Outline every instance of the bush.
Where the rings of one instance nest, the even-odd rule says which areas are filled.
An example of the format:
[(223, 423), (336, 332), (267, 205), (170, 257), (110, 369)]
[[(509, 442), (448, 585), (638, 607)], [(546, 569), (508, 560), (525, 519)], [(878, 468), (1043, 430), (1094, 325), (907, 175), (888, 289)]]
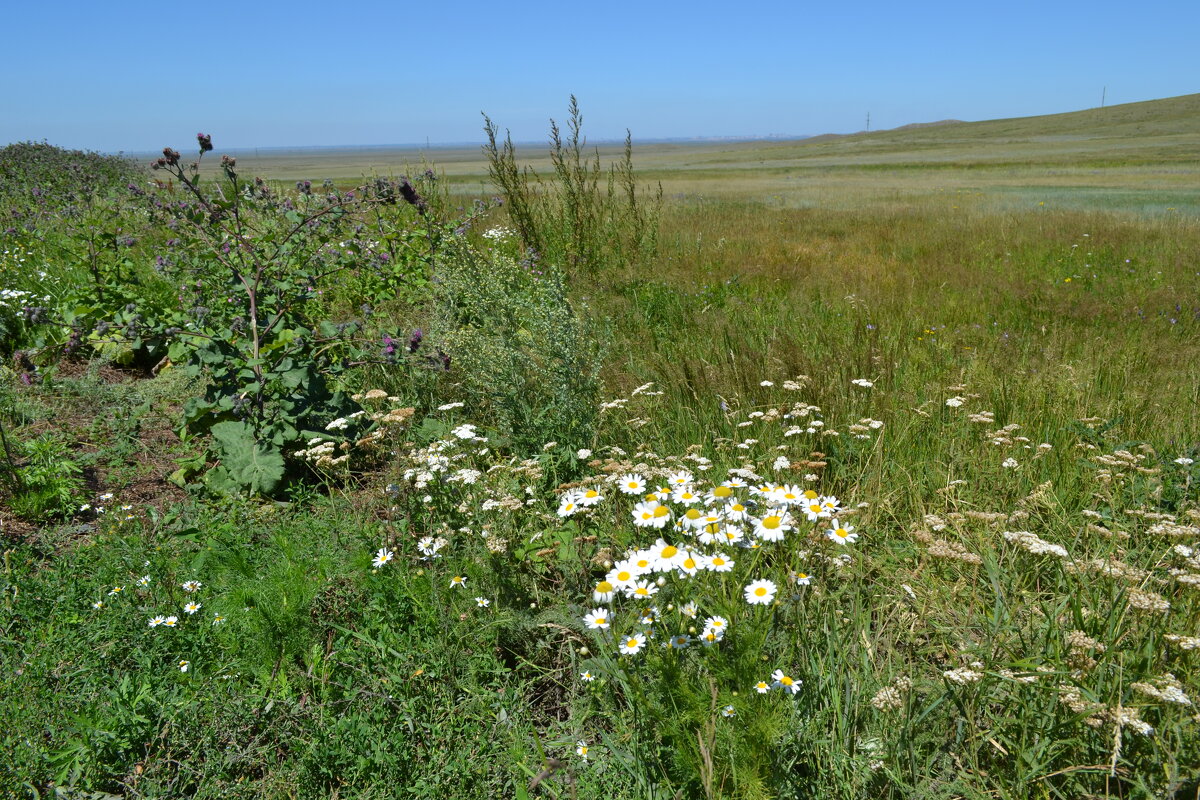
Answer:
[(586, 317), (568, 298), (563, 273), (553, 266), (518, 261), (498, 252), (482, 253), (462, 247), (440, 264), (437, 274), (437, 322), (435, 336), (451, 357), (458, 384), (466, 399), (509, 438), (517, 451), (532, 452), (551, 440), (573, 450), (589, 444), (593, 438), (600, 399), (601, 349)]

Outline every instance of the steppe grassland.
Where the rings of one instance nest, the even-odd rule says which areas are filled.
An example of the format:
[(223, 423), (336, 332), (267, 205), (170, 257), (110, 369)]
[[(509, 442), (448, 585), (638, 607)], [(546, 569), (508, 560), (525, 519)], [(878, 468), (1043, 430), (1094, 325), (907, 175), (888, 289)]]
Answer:
[[(435, 449), (400, 442), (392, 493), (371, 479), (360, 496), (308, 497), (288, 512), (244, 508), (194, 526), (159, 552), (112, 520), (113, 539), (65, 552), (41, 591), (61, 590), (64, 624), (149, 683), (108, 690), (79, 669), (91, 657), (62, 644), (63, 657), (28, 654), (47, 705), (61, 686), (109, 707), (156, 719), (138, 694), (180, 702), (165, 728), (129, 721), (110, 738), (53, 740), (52, 765), (98, 762), (126, 787), (207, 786), (254, 796), (388, 791), (600, 796), (1089, 796), (1188, 795), (1196, 784), (1197, 611), (1196, 461), (1200, 461), (1196, 181), (1170, 148), (1108, 166), (1060, 141), (1023, 146), (939, 142), (932, 130), (893, 134), (891, 161), (861, 155), (862, 142), (645, 148), (637, 153), (667, 195), (656, 259), (625, 269), (571, 275), (572, 300), (604, 329), (606, 403), (592, 461), (573, 484), (538, 492), (528, 514), (503, 511), (556, 466), (479, 452), (488, 421), (451, 407), (430, 410)], [(660, 536), (704, 555), (731, 554), (734, 572), (660, 565), (640, 576), (659, 607), (603, 589), (608, 561), (654, 548)], [(141, 610), (198, 601), (229, 623), (163, 632), (106, 592), (140, 574), (143, 557), (154, 566), (151, 588), (127, 586)], [(705, 540), (715, 532), (653, 524), (687, 518), (688, 499), (658, 489), (686, 469), (694, 491), (747, 530), (725, 551)], [(444, 170), (466, 200), (484, 186), (481, 162), (467, 159)], [(838, 501), (812, 518), (787, 496), (795, 487)], [(189, 698), (217, 698), (268, 723), (245, 723)], [(378, 524), (396, 492), (408, 527)], [(788, 509), (782, 542), (766, 532), (771, 509)], [(760, 606), (751, 586), (770, 579), (780, 605)], [(279, 615), (258, 620), (244, 600), (278, 603)], [(721, 483), (754, 512), (750, 523), (717, 491)], [(529, 788), (549, 756), (565, 765)], [(622, 492), (640, 476), (657, 497)], [(266, 745), (270, 726), (286, 732), (281, 750)], [(291, 656), (283, 669), (258, 638)], [(106, 616), (86, 616), (90, 601), (107, 603)], [(237, 745), (227, 764), (206, 753)], [(255, 553), (233, 546), (249, 529)], [(688, 648), (662, 648), (678, 634)], [(859, 537), (842, 545), (838, 527)]]

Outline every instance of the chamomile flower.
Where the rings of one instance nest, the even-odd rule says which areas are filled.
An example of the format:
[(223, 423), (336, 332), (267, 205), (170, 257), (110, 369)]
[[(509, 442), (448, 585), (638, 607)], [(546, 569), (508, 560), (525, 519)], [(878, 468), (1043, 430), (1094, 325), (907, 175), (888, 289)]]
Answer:
[(395, 555), (392, 550), (385, 548), (379, 548), (372, 562), (373, 568), (378, 569), (394, 559)]
[(226, 617), (220, 614), (215, 612), (213, 617), (212, 624), (214, 625), (218, 625), (222, 624), (226, 621)]
[(754, 529), (754, 535), (764, 541), (775, 542), (783, 540), (786, 531), (792, 530), (791, 518), (784, 509), (772, 509), (765, 515), (756, 521)]
[(449, 588), (460, 588), (464, 587), (467, 580), (466, 576), (455, 576), (450, 579)]
[(590, 487), (578, 491), (576, 499), (579, 505), (585, 507), (592, 507), (602, 502), (604, 498), (598, 488)]
[(801, 507), (804, 512), (806, 517), (809, 522), (814, 522), (822, 518), (827, 518), (831, 516), (830, 511), (825, 508), (821, 501), (822, 497), (806, 498)]
[(622, 562), (615, 565), (611, 571), (606, 575), (605, 582), (611, 585), (616, 589), (623, 590), (635, 583), (639, 573), (636, 572), (632, 566), (627, 563)]
[(721, 713), (723, 717), (728, 718), (732, 718), (736, 716), (736, 711), (733, 705), (727, 705), (722, 708)]
[(172, 615), (166, 617), (161, 624), (167, 627), (173, 628), (177, 626), (179, 621), (177, 616)]
[(685, 649), (690, 646), (692, 640), (690, 636), (686, 634), (678, 634), (671, 637), (663, 643), (663, 647), (669, 649)]
[(659, 587), (654, 581), (646, 580), (640, 580), (625, 589), (626, 595), (630, 597), (647, 598), (652, 597), (659, 592)]
[(666, 572), (675, 568), (683, 558), (684, 554), (679, 548), (659, 538), (650, 549), (654, 559), (653, 569), (660, 572)]
[(585, 671), (580, 674), (580, 679), (585, 682), (591, 682), (595, 680), (596, 676), (589, 671)]
[(649, 607), (651, 608), (644, 609), (639, 619), (639, 624), (646, 626), (652, 626), (657, 621), (658, 615), (658, 607)]
[(588, 759), (589, 748), (587, 742), (583, 740), (577, 741), (576, 752), (577, 754), (585, 763)]
[(730, 486), (728, 483), (716, 486), (709, 490), (705, 496), (706, 503), (710, 505), (719, 504), (727, 504), (734, 496), (734, 487)]
[(189, 580), (181, 584), (181, 587), (185, 592), (192, 593), (199, 591), (202, 586), (201, 582), (194, 580)]
[(149, 620), (148, 627), (155, 628), (165, 624), (166, 618), (160, 615), (154, 617)]
[(645, 478), (639, 474), (635, 473), (630, 473), (620, 476), (617, 482), (618, 488), (622, 493), (630, 495), (639, 495), (644, 493), (646, 488)]
[(610, 611), (606, 608), (596, 608), (585, 614), (583, 619), (588, 628), (593, 629), (608, 629), (611, 624)]
[(811, 576), (804, 572), (794, 571), (789, 574), (791, 578), (798, 586), (808, 586), (811, 582)]
[(670, 521), (671, 515), (670, 508), (662, 504), (656, 499), (639, 502), (631, 512), (636, 526), (641, 527), (650, 527), (661, 529)]
[(688, 508), (679, 519), (679, 523), (686, 528), (694, 528), (701, 523), (704, 514), (699, 508)]
[(854, 528), (848, 524), (844, 525), (836, 518), (832, 522), (832, 527), (825, 533), (829, 539), (842, 545), (851, 544), (857, 541), (859, 535), (853, 532)]
[(780, 486), (772, 499), (773, 502), (782, 503), (789, 506), (801, 504), (804, 499), (804, 492), (800, 487), (793, 485)]
[(123, 586), (115, 586), (108, 592), (108, 596), (116, 596), (123, 592), (124, 588)]
[(629, 564), (636, 574), (643, 575), (654, 571), (655, 554), (650, 550), (636, 550), (623, 563)]
[(674, 487), (685, 487), (691, 484), (694, 479), (692, 473), (686, 470), (681, 470), (670, 473), (667, 478), (669, 484)]
[(704, 568), (710, 571), (717, 572), (730, 572), (736, 563), (732, 560), (723, 553), (718, 552), (704, 558)]
[(716, 615), (708, 617), (705, 621), (704, 631), (716, 631), (719, 637), (723, 637), (728, 628), (729, 622), (725, 617)]
[(490, 606), (490, 601), (487, 597), (478, 596), (474, 598), (476, 603), (479, 608), (486, 608)]
[(683, 616), (694, 619), (698, 613), (698, 609), (697, 605), (694, 601), (690, 601), (679, 607), (679, 611)]
[(749, 518), (749, 509), (742, 503), (737, 498), (733, 498), (723, 509), (724, 516), (727, 521), (738, 522), (745, 520)]
[(104, 605), (104, 601), (100, 600), (92, 602), (92, 608), (97, 610), (102, 609)]
[(771, 581), (767, 580), (757, 580), (744, 587), (744, 597), (747, 603), (752, 604), (768, 605), (774, 600), (777, 589), (777, 585)]
[(765, 681), (758, 681), (754, 686), (755, 691), (761, 694), (765, 694), (769, 692), (772, 686), (769, 682)]
[(559, 506), (557, 510), (557, 515), (561, 518), (569, 517), (576, 513), (582, 506), (579, 500), (579, 495), (573, 491), (569, 491), (562, 496)]
[[(696, 493), (690, 485), (683, 485), (675, 488), (672, 493), (671, 500), (676, 503), (684, 505), (692, 505), (699, 502), (702, 498), (700, 494)], [(699, 516), (699, 510), (696, 515)]]
[(745, 537), (745, 531), (741, 526), (730, 524), (721, 526), (720, 533), (720, 540), (731, 545), (740, 545), (743, 541)]
[(689, 551), (682, 551), (683, 556), (676, 566), (680, 572), (690, 577), (695, 575), (699, 570), (705, 568), (705, 557), (696, 553)]
[(641, 651), (645, 646), (647, 638), (645, 633), (638, 633), (629, 636), (623, 639), (619, 647), (620, 653), (624, 655), (635, 655)]
[(799, 692), (802, 682), (794, 679), (786, 675), (781, 669), (777, 669), (771, 676), (776, 686), (793, 695)]
[(144, 575), (136, 580), (136, 585), (140, 587), (145, 587), (149, 585), (151, 581), (151, 575)]
[(593, 591), (593, 598), (594, 602), (611, 602), (616, 587), (607, 580), (599, 581)]
[(711, 629), (705, 629), (702, 633), (698, 640), (706, 647), (710, 647), (716, 645), (722, 640), (723, 636), (719, 631)]
[(201, 608), (201, 604), (193, 601), (186, 604), (183, 607), (184, 612), (189, 615), (193, 615)]
[(184, 673), (188, 672), (190, 665), (190, 661), (186, 660), (180, 660), (178, 663), (178, 667), (180, 671)]

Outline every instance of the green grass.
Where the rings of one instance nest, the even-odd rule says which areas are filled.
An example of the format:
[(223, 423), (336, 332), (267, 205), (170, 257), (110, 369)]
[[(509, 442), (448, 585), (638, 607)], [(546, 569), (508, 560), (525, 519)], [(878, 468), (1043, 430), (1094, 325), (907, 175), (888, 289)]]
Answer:
[[(1194, 797), (1200, 783), (1197, 709), (1154, 695), (1172, 687), (1200, 703), (1200, 650), (1186, 647), (1200, 624), (1200, 505), (1200, 416), (1200, 229), (1193, 166), (1198, 96), (1044, 118), (944, 125), (792, 144), (660, 145), (634, 155), (667, 189), (655, 255), (570, 275), (572, 307), (596, 322), (606, 398), (627, 401), (603, 410), (588, 455), (561, 445), (514, 454), (512, 422), (475, 405), (435, 412), (392, 434), (372, 471), (297, 490), (283, 502), (217, 502), (198, 493), (145, 488), (201, 446), (170, 439), (163, 422), (194, 390), (171, 369), (133, 381), (108, 368), (24, 386), (6, 371), (5, 434), (22, 443), (54, 431), (62, 453), (97, 469), (87, 500), (114, 489), (108, 512), (35, 527), (6, 509), (0, 613), (0, 796), (43, 797), (58, 787), (136, 797), (494, 797), (957, 798)], [(593, 588), (624, 550), (686, 535), (634, 526), (632, 504), (607, 478), (636, 470), (656, 482), (686, 467), (704, 490), (741, 468), (839, 497), (860, 541), (843, 548), (804, 520), (778, 544), (732, 549), (734, 572), (664, 577), (653, 648), (619, 657), (616, 636), (637, 633), (647, 602), (592, 600)], [(437, 385), (457, 395), (505, 400), (505, 370), (538, 370), (541, 305), (528, 303), (529, 320), (494, 299), (455, 306), (492, 331), (491, 313), (522, 320), (496, 348), (535, 355), (513, 368), (481, 348), (488, 369)], [(657, 645), (716, 613), (731, 620), (722, 644), (673, 652)], [(551, 414), (529, 407), (528, 436), (578, 435), (569, 386)], [(600, 486), (607, 500), (584, 515), (556, 515), (562, 493), (575, 486)], [(435, 441), (454, 467), (478, 470), (475, 482), (419, 478)], [(485, 172), (475, 154), (460, 153), (443, 164), (456, 190), (469, 191)], [(344, 178), (381, 161), (274, 163)], [(748, 606), (742, 587), (759, 577), (779, 584), (779, 605)], [(753, 689), (777, 668), (804, 682), (796, 697)], [(404, 393), (403, 381), (376, 367), (350, 388)], [(453, 297), (496, 290), (486, 269), (461, 280)], [(586, 628), (583, 614), (602, 604), (612, 607), (611, 633)], [(477, 423), (487, 445), (451, 433), (461, 422)], [(438, 559), (420, 550), (423, 537), (445, 537)], [(156, 614), (180, 616), (178, 630), (147, 625)], [(1113, 720), (1135, 712), (1153, 731)], [(701, 605), (696, 621), (680, 615), (688, 599)], [(1070, 554), (1036, 553), (1041, 541)]]

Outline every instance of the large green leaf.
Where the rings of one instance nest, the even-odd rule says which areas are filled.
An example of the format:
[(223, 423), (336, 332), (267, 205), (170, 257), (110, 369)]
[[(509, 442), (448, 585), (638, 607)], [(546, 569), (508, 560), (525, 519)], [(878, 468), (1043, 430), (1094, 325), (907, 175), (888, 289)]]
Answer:
[(254, 494), (269, 495), (281, 482), (285, 473), (285, 461), (281, 451), (275, 444), (258, 440), (253, 431), (246, 423), (238, 421), (224, 421), (212, 426), (211, 431), (221, 463), (206, 479), (211, 488), (226, 493), (232, 488)]

